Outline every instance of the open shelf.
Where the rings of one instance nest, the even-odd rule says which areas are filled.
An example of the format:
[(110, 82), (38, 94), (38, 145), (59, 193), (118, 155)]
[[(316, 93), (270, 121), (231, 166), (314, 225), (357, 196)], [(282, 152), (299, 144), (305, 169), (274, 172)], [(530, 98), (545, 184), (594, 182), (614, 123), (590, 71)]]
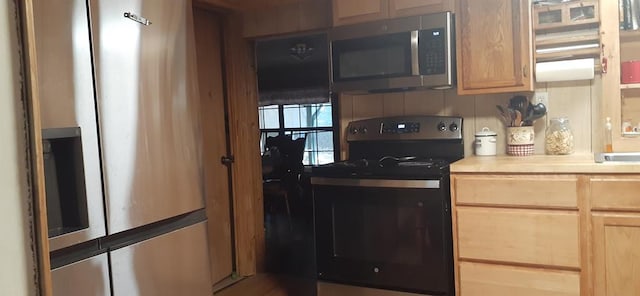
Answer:
[(620, 85), (620, 89), (624, 90), (627, 89), (640, 89), (640, 83), (635, 83), (631, 84), (622, 84)]
[(622, 133), (623, 137), (636, 137), (640, 136), (640, 132), (624, 132)]
[(620, 41), (623, 42), (636, 41), (640, 40), (640, 30), (621, 30), (620, 33)]
[[(598, 58), (600, 52), (600, 48), (586, 48), (582, 49), (564, 50), (560, 51), (539, 53), (536, 51), (535, 56), (537, 62), (554, 60), (569, 59), (584, 58), (591, 57)], [(597, 64), (599, 62), (596, 60)]]
[(573, 34), (555, 35), (548, 35), (548, 37), (544, 35), (537, 35), (535, 42), (537, 46), (559, 46), (580, 43), (588, 43), (590, 42), (599, 43), (600, 38), (596, 31), (580, 34)]

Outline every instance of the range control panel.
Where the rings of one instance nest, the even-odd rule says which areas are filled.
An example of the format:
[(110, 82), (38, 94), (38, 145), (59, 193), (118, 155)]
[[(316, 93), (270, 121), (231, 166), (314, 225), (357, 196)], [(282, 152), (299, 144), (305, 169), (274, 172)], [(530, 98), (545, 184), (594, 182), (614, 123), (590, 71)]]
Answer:
[(382, 130), (381, 128), (382, 133), (390, 133), (394, 134), (409, 133), (419, 133), (420, 129), (420, 122), (397, 122), (399, 123), (394, 123), (386, 124), (382, 123)]
[(462, 139), (462, 117), (436, 116), (403, 116), (401, 117), (387, 117), (362, 120), (350, 122), (347, 128), (347, 141), (364, 141), (387, 140), (427, 140), (450, 139)]

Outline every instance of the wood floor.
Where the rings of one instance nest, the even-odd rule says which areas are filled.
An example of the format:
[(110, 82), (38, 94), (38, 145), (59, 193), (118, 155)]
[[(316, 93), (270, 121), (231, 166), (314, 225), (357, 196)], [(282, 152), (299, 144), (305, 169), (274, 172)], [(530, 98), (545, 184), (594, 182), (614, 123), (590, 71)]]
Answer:
[(257, 274), (257, 275), (244, 279), (235, 284), (224, 289), (214, 294), (214, 296), (309, 296), (314, 295), (313, 291), (315, 290), (315, 282), (308, 280), (270, 274)]

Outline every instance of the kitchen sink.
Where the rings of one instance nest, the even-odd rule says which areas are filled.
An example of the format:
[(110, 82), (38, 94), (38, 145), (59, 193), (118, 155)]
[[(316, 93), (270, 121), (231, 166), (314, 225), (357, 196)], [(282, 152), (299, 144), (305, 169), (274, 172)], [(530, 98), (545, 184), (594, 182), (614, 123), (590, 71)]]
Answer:
[(595, 153), (594, 158), (597, 163), (608, 162), (640, 162), (640, 152), (619, 152), (615, 153)]

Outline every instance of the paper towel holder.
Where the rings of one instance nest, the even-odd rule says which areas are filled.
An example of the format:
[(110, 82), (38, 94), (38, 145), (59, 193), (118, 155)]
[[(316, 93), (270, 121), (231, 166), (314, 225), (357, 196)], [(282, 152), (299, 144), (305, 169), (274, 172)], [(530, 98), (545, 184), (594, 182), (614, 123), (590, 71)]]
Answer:
[(577, 80), (590, 80), (594, 78), (596, 71), (596, 62), (594, 58), (586, 58), (582, 59), (564, 60), (536, 63), (535, 76), (536, 82), (574, 81)]

